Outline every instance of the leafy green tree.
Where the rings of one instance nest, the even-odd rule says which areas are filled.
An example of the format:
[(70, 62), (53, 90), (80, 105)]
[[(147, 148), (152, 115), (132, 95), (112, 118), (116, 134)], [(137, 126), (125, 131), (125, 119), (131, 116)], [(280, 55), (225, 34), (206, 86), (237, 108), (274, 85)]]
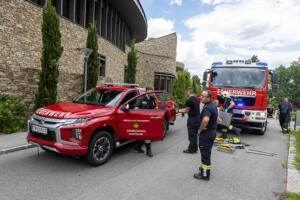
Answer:
[(251, 60), (251, 62), (255, 63), (256, 62), (260, 62), (260, 60), (259, 60), (257, 55), (253, 55), (250, 60)]
[(192, 86), (194, 90), (195, 94), (200, 94), (201, 92), (201, 88), (202, 90), (200, 80), (198, 76), (197, 75), (193, 75), (195, 76), (192, 76)]
[(138, 58), (136, 54), (135, 45), (135, 39), (133, 39), (131, 45), (131, 49), (129, 53), (128, 52), (127, 60), (128, 64), (126, 78), (126, 83), (135, 83), (136, 81), (136, 68), (138, 60)]
[(290, 99), (297, 100), (295, 101), (300, 101), (300, 59), (297, 61), (295, 61), (291, 63), (290, 67), (286, 68), (286, 67), (282, 65), (275, 69), (278, 79), (279, 89), (275, 91), (274, 92), (274, 96), (275, 96), (278, 103), (282, 101), (284, 97), (288, 97)]
[(176, 98), (176, 102), (179, 106), (180, 108), (184, 107), (186, 99), (187, 99), (186, 93), (186, 89), (192, 86), (192, 83), (190, 73), (187, 71), (179, 71), (177, 74), (173, 87), (173, 96), (177, 97)]
[(48, 105), (56, 103), (57, 91), (57, 86), (59, 73), (58, 66), (59, 68), (58, 62), (61, 55), (63, 51), (63, 47), (61, 45), (61, 34), (59, 29), (60, 25), (59, 17), (57, 16), (55, 7), (52, 6), (50, 0), (47, 0), (47, 6), (43, 7), (42, 37), (42, 41), (43, 45), (42, 49), (41, 66), (42, 69), (39, 75), (38, 91), (35, 96), (35, 109)]
[(87, 90), (96, 87), (98, 79), (98, 74), (99, 64), (100, 64), (98, 52), (98, 42), (97, 29), (95, 24), (91, 24), (89, 28), (88, 33), (86, 44), (86, 47), (92, 49), (93, 51), (90, 55), (88, 59), (87, 68)]

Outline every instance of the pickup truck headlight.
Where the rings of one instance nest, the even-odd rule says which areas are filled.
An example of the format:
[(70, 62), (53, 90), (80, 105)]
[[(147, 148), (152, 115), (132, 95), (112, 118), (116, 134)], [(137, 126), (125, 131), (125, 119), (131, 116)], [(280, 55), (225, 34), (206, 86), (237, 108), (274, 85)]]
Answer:
[(80, 118), (76, 119), (67, 119), (65, 123), (66, 124), (75, 124), (84, 123), (89, 121), (93, 118)]

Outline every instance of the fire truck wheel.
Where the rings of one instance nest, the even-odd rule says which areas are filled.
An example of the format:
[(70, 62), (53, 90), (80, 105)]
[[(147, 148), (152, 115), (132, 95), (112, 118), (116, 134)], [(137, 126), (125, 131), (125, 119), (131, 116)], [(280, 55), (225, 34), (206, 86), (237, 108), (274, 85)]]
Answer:
[(93, 166), (98, 166), (103, 164), (109, 160), (112, 154), (113, 150), (113, 141), (112, 137), (110, 133), (106, 131), (100, 131), (96, 133), (92, 136), (92, 137), (89, 144), (88, 152), (86, 156), (86, 160), (88, 163), (89, 164)]
[(168, 122), (166, 118), (165, 118), (163, 122), (163, 136), (164, 138), (167, 133), (168, 131)]

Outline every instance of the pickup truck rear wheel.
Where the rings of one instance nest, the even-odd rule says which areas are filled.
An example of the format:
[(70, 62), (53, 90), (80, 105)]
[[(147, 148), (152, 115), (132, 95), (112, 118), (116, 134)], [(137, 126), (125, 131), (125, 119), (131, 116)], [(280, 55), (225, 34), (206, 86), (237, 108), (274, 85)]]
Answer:
[(106, 131), (102, 131), (95, 133), (92, 137), (89, 145), (88, 152), (87, 157), (86, 155), (86, 160), (88, 163), (89, 164), (93, 166), (98, 166), (103, 164), (109, 160), (112, 154), (113, 150), (113, 141), (112, 137), (110, 133)]

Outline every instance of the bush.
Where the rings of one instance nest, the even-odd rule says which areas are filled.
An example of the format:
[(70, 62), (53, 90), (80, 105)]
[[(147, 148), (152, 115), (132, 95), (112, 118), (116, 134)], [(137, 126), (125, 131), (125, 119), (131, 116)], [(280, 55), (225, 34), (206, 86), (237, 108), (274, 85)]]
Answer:
[(22, 128), (26, 128), (26, 119), (25, 112), (27, 111), (27, 107), (22, 103), (22, 99), (21, 98), (7, 95), (0, 95), (0, 132), (6, 133), (7, 134), (11, 133), (16, 132)]

